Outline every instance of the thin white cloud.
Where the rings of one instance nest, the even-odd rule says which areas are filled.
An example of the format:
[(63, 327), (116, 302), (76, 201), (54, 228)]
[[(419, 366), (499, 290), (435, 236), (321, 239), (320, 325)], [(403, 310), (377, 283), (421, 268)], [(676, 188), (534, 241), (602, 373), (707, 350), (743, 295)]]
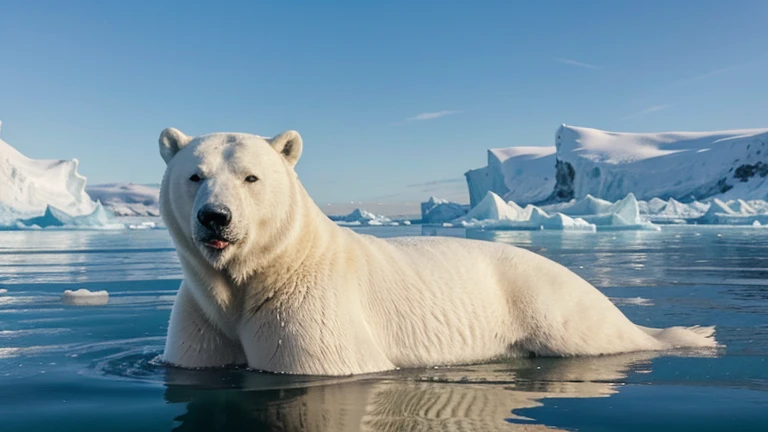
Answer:
[(421, 113), (415, 116), (406, 119), (406, 121), (420, 121), (431, 120), (450, 115), (461, 113), (463, 111), (457, 110), (445, 110), (443, 111), (433, 112), (429, 112)]
[(435, 180), (421, 183), (409, 184), (405, 186), (410, 188), (414, 187), (418, 187), (433, 186), (445, 184), (456, 183), (464, 183), (466, 179), (462, 178), (451, 178), (447, 179)]
[(648, 114), (666, 109), (672, 106), (671, 104), (665, 104), (659, 105), (649, 107), (638, 112), (629, 115), (623, 118), (625, 119), (629, 119), (642, 117)]
[(699, 75), (688, 77), (674, 82), (670, 85), (677, 85), (686, 84), (703, 80), (730, 72), (741, 67), (743, 65), (735, 65), (704, 73)]
[(598, 70), (602, 68), (596, 65), (578, 61), (577, 60), (562, 58), (553, 58), (554, 61), (568, 65), (574, 66), (587, 69)]

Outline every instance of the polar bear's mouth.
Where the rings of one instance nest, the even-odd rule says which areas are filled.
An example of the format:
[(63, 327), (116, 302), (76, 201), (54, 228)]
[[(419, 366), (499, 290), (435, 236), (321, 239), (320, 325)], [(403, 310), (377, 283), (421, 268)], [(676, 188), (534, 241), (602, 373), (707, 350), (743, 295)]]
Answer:
[(221, 253), (226, 249), (236, 242), (235, 241), (224, 236), (218, 234), (212, 233), (206, 233), (205, 235), (197, 236), (196, 241), (207, 250), (211, 252)]
[(221, 251), (228, 247), (230, 243), (228, 241), (217, 239), (209, 239), (211, 240), (207, 240), (204, 244), (208, 247), (212, 249)]

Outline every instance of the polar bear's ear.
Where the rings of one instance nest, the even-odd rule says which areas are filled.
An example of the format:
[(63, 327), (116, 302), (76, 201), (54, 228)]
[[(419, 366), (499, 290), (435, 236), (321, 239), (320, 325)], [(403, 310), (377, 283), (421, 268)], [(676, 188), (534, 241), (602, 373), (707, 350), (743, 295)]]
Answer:
[(274, 150), (281, 154), (288, 162), (291, 166), (295, 166), (301, 155), (303, 142), (299, 133), (293, 130), (284, 132), (276, 137), (273, 138), (269, 141)]
[(187, 136), (177, 129), (173, 128), (166, 128), (161, 133), (159, 140), (159, 145), (160, 153), (167, 165), (175, 155), (179, 151), (191, 141), (191, 137)]

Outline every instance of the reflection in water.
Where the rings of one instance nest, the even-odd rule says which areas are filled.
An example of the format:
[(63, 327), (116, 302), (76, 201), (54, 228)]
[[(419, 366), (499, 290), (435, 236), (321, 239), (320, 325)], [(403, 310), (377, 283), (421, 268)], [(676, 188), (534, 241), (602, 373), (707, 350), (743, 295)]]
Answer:
[(514, 414), (515, 410), (540, 406), (539, 400), (546, 398), (583, 398), (606, 397), (615, 393), (630, 372), (647, 371), (653, 353), (638, 353), (629, 355), (565, 359), (518, 359), (504, 363), (421, 371), (401, 371), (380, 375), (342, 378), (292, 377), (244, 371), (187, 371), (173, 368), (167, 369), (165, 398), (170, 403), (186, 403), (186, 412), (176, 418), (179, 431), (244, 430), (317, 431), (410, 431), (433, 430), (460, 431), (553, 430)]
[(160, 230), (135, 231), (125, 230), (87, 231), (37, 230), (33, 231), (0, 231), (0, 279), (3, 283), (12, 284), (35, 283), (39, 284), (60, 282), (73, 283), (104, 282), (114, 280), (146, 280), (150, 274), (163, 278), (182, 278), (175, 250), (166, 231)]

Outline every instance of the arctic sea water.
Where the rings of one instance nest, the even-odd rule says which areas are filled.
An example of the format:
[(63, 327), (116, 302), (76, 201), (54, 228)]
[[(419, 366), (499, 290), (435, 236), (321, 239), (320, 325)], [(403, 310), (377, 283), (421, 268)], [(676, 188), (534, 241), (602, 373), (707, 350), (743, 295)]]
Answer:
[[(474, 366), (404, 370), (356, 377), (334, 378), (290, 376), (239, 369), (181, 370), (164, 366), (157, 358), (162, 350), (171, 305), (182, 276), (167, 230), (0, 232), (0, 288), (8, 291), (0, 296), (0, 431), (207, 431), (264, 430), (355, 431), (446, 430), (711, 431), (766, 430), (768, 423), (768, 228), (669, 227), (656, 231), (579, 233), (487, 231), (412, 226), (356, 228), (362, 232), (383, 237), (402, 235), (451, 235), (508, 243), (531, 249), (565, 265), (599, 287), (637, 324), (652, 326), (716, 324), (718, 339), (727, 348), (704, 352), (647, 353), (576, 359), (524, 358)], [(110, 291), (107, 306), (76, 307), (61, 303), (61, 292), (81, 288)]]

